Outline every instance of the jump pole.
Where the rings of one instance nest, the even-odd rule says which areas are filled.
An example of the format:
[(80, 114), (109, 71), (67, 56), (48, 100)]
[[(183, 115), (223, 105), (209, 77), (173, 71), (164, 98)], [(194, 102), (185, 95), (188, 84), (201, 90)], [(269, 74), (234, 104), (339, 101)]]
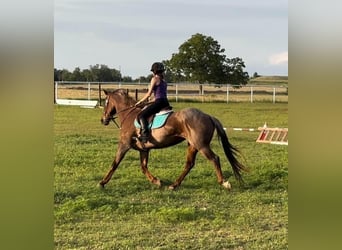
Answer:
[(257, 131), (257, 129), (253, 128), (228, 128), (224, 127), (224, 130), (228, 130), (226, 129), (237, 131), (246, 131), (250, 132)]
[(226, 129), (237, 131), (245, 131), (249, 132), (260, 131), (259, 135), (256, 141), (256, 142), (263, 143), (267, 143), (277, 145), (288, 145), (288, 128), (268, 128), (266, 122), (265, 122), (264, 126), (256, 129), (254, 128), (228, 128), (224, 127), (224, 130), (228, 130)]

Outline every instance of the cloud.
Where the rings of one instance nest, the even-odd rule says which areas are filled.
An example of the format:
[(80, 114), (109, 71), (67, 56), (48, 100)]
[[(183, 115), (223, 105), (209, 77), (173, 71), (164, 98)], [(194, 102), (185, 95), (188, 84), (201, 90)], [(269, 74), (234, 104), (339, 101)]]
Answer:
[(287, 51), (285, 52), (279, 53), (271, 55), (269, 58), (269, 63), (273, 65), (287, 64), (288, 62), (288, 53)]

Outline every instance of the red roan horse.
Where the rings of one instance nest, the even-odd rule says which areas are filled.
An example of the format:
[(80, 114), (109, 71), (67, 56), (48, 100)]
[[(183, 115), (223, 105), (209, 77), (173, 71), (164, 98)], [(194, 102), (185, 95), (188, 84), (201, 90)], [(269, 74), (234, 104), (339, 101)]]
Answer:
[(148, 142), (143, 144), (137, 139), (139, 130), (134, 127), (134, 120), (142, 109), (133, 105), (137, 102), (131, 97), (122, 88), (111, 92), (104, 90), (106, 97), (105, 105), (103, 115), (101, 119), (102, 124), (108, 125), (110, 121), (115, 119), (116, 114), (120, 121), (120, 139), (115, 158), (108, 173), (104, 177), (100, 184), (103, 188), (107, 182), (108, 183), (119, 164), (127, 152), (132, 148), (140, 152), (140, 157), (141, 169), (149, 181), (154, 184), (161, 186), (161, 181), (150, 173), (147, 166), (149, 157), (149, 150), (154, 149), (163, 148), (175, 145), (185, 140), (188, 142), (186, 161), (184, 170), (175, 182), (168, 189), (174, 189), (178, 187), (194, 165), (196, 156), (198, 151), (214, 164), (217, 177), (218, 183), (227, 189), (231, 189), (231, 184), (223, 178), (219, 157), (211, 150), (210, 145), (215, 129), (221, 141), (226, 156), (232, 167), (235, 176), (238, 181), (242, 182), (241, 171), (247, 171), (247, 168), (237, 160), (236, 156), (239, 151), (235, 147), (231, 145), (224, 130), (222, 125), (219, 120), (194, 108), (187, 108), (172, 113), (163, 127), (157, 129), (153, 129)]

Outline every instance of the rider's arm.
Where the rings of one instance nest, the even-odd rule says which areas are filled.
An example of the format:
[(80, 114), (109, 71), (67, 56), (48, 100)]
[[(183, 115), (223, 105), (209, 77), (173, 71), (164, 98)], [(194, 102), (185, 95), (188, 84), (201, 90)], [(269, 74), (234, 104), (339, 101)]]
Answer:
[(145, 101), (152, 95), (154, 86), (159, 82), (159, 79), (156, 77), (152, 77), (150, 84), (149, 90), (148, 91), (142, 99), (135, 104), (138, 105), (143, 102)]

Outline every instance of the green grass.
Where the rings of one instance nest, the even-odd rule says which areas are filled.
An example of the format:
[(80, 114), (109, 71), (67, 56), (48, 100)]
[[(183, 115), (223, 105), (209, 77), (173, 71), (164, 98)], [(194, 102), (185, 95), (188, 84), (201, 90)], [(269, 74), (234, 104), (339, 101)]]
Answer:
[(249, 84), (254, 85), (271, 85), (276, 86), (278, 85), (283, 86), (287, 86), (288, 84), (288, 76), (260, 76), (256, 78), (254, 78), (249, 80)]
[(229, 192), (217, 184), (213, 167), (203, 156), (198, 155), (196, 165), (176, 191), (169, 191), (166, 186), (173, 182), (182, 171), (185, 159), (186, 144), (182, 143), (170, 148), (151, 151), (149, 166), (150, 171), (162, 180), (165, 185), (160, 189), (149, 183), (140, 170), (138, 151), (129, 151), (105, 189), (100, 189), (97, 184), (108, 170), (115, 154), (119, 131), (114, 124), (106, 127), (100, 124), (102, 109), (84, 109), (77, 107), (55, 106), (55, 125), (54, 204), (55, 228), (54, 232), (56, 249), (288, 249), (288, 150), (286, 146), (272, 145), (254, 143), (259, 132), (242, 132), (229, 130), (233, 127), (257, 128), (266, 122), (271, 127), (288, 127), (288, 104), (246, 103), (216, 104), (190, 103), (172, 103), (175, 110), (186, 107), (193, 106), (219, 118), (227, 130), (230, 141), (240, 149), (244, 156), (244, 163), (251, 169), (250, 173), (244, 174), (245, 185), (240, 187), (232, 175), (232, 170), (216, 137), (212, 142), (212, 148), (220, 156), (224, 175), (231, 182), (233, 189)]

